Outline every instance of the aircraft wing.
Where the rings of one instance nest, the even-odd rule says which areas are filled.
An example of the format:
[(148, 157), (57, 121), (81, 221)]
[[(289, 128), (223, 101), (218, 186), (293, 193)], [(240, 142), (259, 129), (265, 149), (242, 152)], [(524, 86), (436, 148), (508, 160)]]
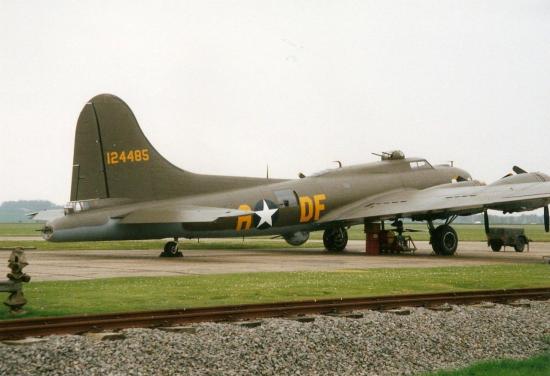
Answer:
[(46, 210), (43, 210), (38, 212), (34, 212), (26, 214), (28, 218), (36, 221), (45, 222), (64, 216), (64, 209), (50, 209)]
[(412, 189), (401, 189), (362, 199), (341, 208), (332, 211), (322, 218), (320, 222), (344, 221), (351, 222), (361, 219), (374, 220), (401, 217), (422, 220), (432, 218), (445, 218), (450, 215), (469, 215), (482, 212), (486, 209), (492, 209), (510, 212), (516, 212), (536, 209), (546, 205), (550, 202), (550, 182), (532, 182), (526, 183), (482, 185), (476, 182), (469, 181), (460, 183), (447, 184), (420, 190)]
[(189, 205), (179, 205), (169, 206), (164, 205), (138, 209), (117, 217), (121, 219), (120, 223), (125, 224), (169, 223), (190, 223), (213, 222), (220, 218), (231, 217), (253, 214), (255, 212), (226, 208), (208, 207)]

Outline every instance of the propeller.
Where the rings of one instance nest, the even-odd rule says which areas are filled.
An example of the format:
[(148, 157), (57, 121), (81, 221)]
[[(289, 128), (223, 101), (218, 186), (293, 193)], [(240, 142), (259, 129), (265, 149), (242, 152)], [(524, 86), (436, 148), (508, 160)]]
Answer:
[(549, 209), (548, 205), (544, 207), (544, 224), (545, 232), (549, 232), (550, 230), (550, 220)]

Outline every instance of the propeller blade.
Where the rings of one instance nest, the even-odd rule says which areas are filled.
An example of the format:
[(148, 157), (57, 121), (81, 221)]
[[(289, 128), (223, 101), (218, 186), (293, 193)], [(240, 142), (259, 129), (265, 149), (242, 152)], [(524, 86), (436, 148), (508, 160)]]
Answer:
[(489, 217), (486, 209), (484, 212), (484, 221), (485, 233), (488, 234), (489, 232)]
[(523, 174), (528, 172), (523, 169), (517, 166), (513, 166), (513, 171), (517, 174)]
[(545, 232), (549, 232), (550, 230), (550, 221), (549, 208), (550, 207), (546, 206), (544, 208), (544, 224)]

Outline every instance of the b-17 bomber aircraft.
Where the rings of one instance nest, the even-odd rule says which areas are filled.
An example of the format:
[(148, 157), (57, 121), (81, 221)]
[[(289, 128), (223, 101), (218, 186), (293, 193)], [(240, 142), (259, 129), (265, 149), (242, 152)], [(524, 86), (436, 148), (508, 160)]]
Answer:
[[(480, 213), (492, 209), (509, 213), (544, 208), (545, 230), (549, 231), (550, 176), (514, 167), (515, 174), (510, 174), (489, 185), (473, 180), (467, 171), (450, 165), (433, 165), (423, 158), (407, 158), (399, 151), (383, 154), (378, 162), (330, 169), (294, 180), (207, 175), (193, 173), (174, 166), (158, 153), (143, 134), (130, 108), (117, 96), (102, 94), (93, 98), (84, 106), (77, 123), (72, 174), (71, 197), (63, 215), (47, 222), (43, 228), (43, 238), (53, 242), (154, 239), (172, 238), (164, 247), (163, 256), (178, 255), (178, 238), (240, 237), (264, 235), (281, 235), (289, 244), (297, 246), (306, 242), (311, 231), (323, 231), (323, 244), (328, 251), (339, 252), (344, 250), (348, 241), (347, 228), (352, 225), (405, 218), (427, 222), (433, 251), (439, 255), (453, 255), (457, 249), (458, 237), (451, 224), (456, 217)], [(434, 220), (445, 220), (435, 227)]]

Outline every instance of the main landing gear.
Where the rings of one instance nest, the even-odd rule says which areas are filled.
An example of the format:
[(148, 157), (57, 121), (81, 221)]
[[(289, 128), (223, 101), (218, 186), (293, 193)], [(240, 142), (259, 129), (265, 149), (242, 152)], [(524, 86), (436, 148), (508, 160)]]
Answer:
[(327, 251), (332, 252), (340, 252), (344, 250), (346, 246), (348, 241), (348, 237), (347, 230), (343, 227), (334, 227), (325, 230), (323, 234), (323, 243)]
[(178, 237), (174, 238), (174, 241), (170, 241), (165, 244), (163, 252), (158, 256), (162, 257), (183, 257), (183, 255), (181, 251), (179, 251), (178, 244)]
[(428, 225), (430, 233), (430, 242), (433, 250), (437, 255), (448, 256), (453, 255), (456, 251), (458, 244), (458, 237), (456, 231), (449, 225), (456, 219), (456, 215), (447, 219), (446, 223), (435, 228), (431, 220), (428, 221)]

